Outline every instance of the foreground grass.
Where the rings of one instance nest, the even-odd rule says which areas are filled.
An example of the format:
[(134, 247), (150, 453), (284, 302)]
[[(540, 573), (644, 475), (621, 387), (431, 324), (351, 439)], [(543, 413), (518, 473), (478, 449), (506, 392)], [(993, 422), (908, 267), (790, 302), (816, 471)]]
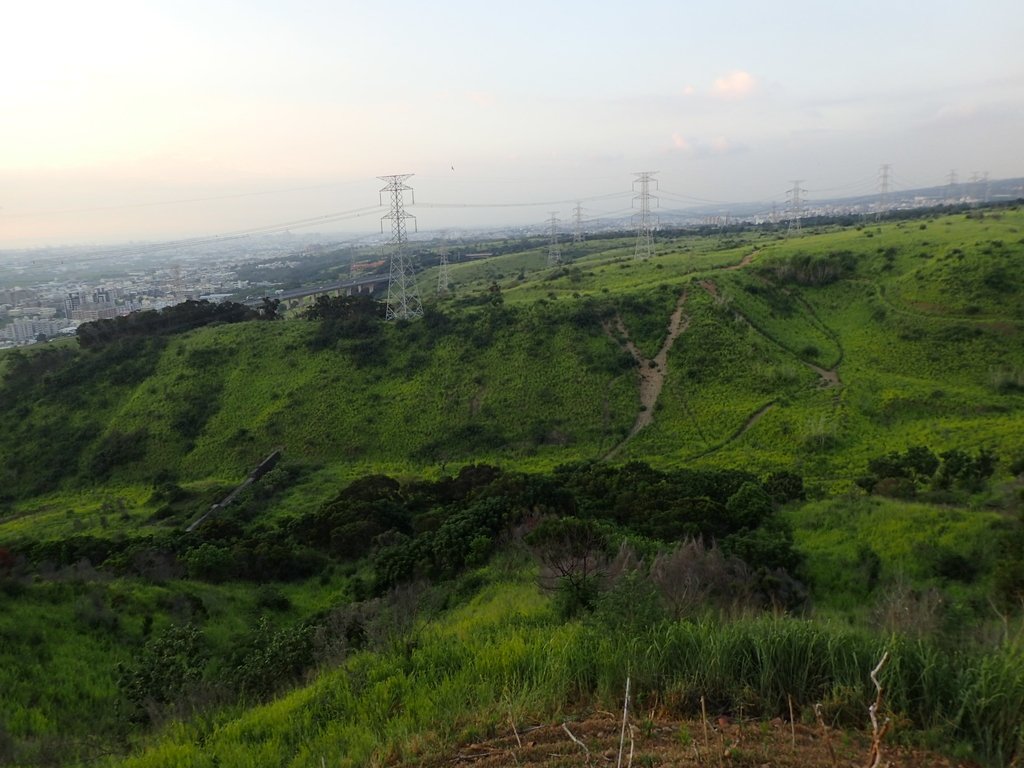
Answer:
[(594, 708), (615, 709), (630, 675), (638, 707), (659, 707), (671, 717), (699, 714), (702, 695), (711, 713), (736, 712), (765, 717), (786, 715), (789, 697), (800, 710), (821, 701), (827, 718), (835, 724), (862, 726), (874, 692), (868, 673), (886, 650), (892, 658), (881, 677), (898, 733), (928, 734), (932, 741), (991, 765), (1005, 764), (1021, 746), (1024, 705), (1024, 657), (1019, 647), (1007, 646), (985, 653), (939, 648), (926, 642), (874, 636), (803, 620), (764, 617), (724, 623), (710, 619), (631, 627), (628, 621), (561, 622), (530, 579), (519, 578), (488, 583), (472, 600), (375, 653), (359, 652), (309, 685), (255, 709), (176, 724), (130, 759), (106, 763), (140, 768), (162, 766), (354, 766), (419, 760), (508, 729), (508, 721), (557, 718)]

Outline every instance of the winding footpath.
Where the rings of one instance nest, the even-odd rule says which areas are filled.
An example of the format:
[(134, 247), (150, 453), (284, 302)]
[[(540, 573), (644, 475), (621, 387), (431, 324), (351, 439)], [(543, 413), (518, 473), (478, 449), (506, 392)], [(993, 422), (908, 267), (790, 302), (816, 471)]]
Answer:
[[(613, 459), (637, 434), (653, 422), (655, 409), (667, 375), (667, 358), (677, 338), (689, 328), (690, 319), (682, 314), (688, 294), (685, 288), (680, 295), (669, 321), (665, 340), (654, 358), (646, 358), (631, 339), (621, 317), (616, 315), (613, 322), (606, 322), (603, 326), (606, 334), (632, 356), (638, 367), (640, 408), (634, 423), (628, 434), (601, 458), (606, 461)], [(809, 305), (801, 299), (808, 312), (826, 334), (834, 338), (840, 350), (840, 360), (829, 370), (803, 360), (793, 351), (750, 321), (744, 314), (736, 312), (753, 330), (797, 357), (800, 362), (814, 371), (819, 377), (821, 387), (841, 389), (842, 385), (837, 368), (842, 359), (842, 348), (834, 333), (823, 324)], [(750, 415), (734, 433), (720, 443), (687, 458), (693, 459), (716, 452), (744, 435), (778, 404), (776, 400), (772, 400)], [(716, 283), (710, 279), (702, 279), (696, 283), (718, 302), (724, 302), (725, 298), (719, 291)], [(719, 268), (725, 271), (739, 270), (748, 266), (760, 252), (755, 250), (743, 258), (739, 263)]]
[(683, 316), (683, 308), (687, 298), (687, 293), (685, 289), (680, 295), (667, 327), (667, 335), (660, 349), (653, 359), (645, 358), (630, 338), (627, 329), (619, 316), (615, 317), (614, 329), (619, 334), (616, 336), (610, 324), (605, 325), (605, 332), (617, 340), (622, 339), (620, 344), (634, 359), (638, 365), (640, 409), (633, 426), (627, 436), (604, 455), (604, 461), (613, 458), (632, 438), (653, 421), (656, 404), (662, 390), (667, 372), (667, 361), (668, 355), (678, 336), (687, 330), (690, 319)]

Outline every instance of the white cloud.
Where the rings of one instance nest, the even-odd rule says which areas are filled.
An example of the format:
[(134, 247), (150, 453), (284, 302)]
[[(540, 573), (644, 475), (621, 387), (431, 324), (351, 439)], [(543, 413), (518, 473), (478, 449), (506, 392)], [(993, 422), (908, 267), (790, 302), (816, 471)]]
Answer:
[(488, 108), (494, 107), (497, 101), (496, 97), (493, 93), (485, 91), (470, 91), (466, 93), (466, 97), (473, 103), (479, 107)]
[(691, 145), (684, 136), (677, 132), (672, 134), (672, 145), (673, 149), (686, 152), (691, 151), (692, 147)]
[(719, 98), (730, 99), (736, 99), (743, 98), (750, 94), (757, 86), (757, 81), (750, 73), (742, 70), (736, 70), (714, 80), (712, 87), (712, 93)]
[(711, 140), (710, 147), (712, 152), (721, 154), (728, 152), (734, 148), (733, 144), (724, 136), (717, 136)]

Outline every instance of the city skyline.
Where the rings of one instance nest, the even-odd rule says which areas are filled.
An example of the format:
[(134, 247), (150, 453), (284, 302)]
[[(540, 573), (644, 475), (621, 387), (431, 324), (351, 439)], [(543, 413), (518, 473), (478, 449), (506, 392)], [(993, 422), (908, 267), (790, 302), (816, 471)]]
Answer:
[[(551, 7), (529, 1), (512, 10), (448, 1), (426, 12), (410, 1), (374, 8), (347, 3), (106, 2), (86, 6), (60, 1), (19, 6), (6, 26), (17, 32), (0, 53), (0, 96), (6, 106), (0, 124), (0, 249), (213, 235), (374, 206), (383, 174), (412, 173), (418, 202), (460, 204), (537, 203), (537, 208), (429, 210), (429, 228), (543, 221), (546, 202), (628, 193), (634, 172), (657, 169), (662, 187), (699, 200), (736, 202), (748, 200), (784, 201), (790, 179), (804, 179), (811, 199), (877, 191), (879, 167), (891, 163), (893, 189), (942, 184), (951, 168), (966, 183), (975, 172), (1001, 178), (1024, 176), (1024, 60), (1016, 46), (1024, 31), (1024, 16), (1013, 2), (864, 4), (838, 9), (800, 1), (781, 9), (735, 0), (710, 6), (652, 2), (643, 8), (644, 24), (629, 24), (624, 9), (570, 2)], [(378, 229), (369, 214), (337, 226), (354, 232)]]

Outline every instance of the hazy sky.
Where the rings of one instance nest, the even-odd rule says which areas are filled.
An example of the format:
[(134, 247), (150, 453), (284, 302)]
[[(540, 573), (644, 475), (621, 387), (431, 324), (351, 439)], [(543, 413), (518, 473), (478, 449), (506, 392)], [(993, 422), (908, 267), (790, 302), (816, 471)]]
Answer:
[[(602, 2), (365, 2), (292, 0), (19, 0), (5, 5), (0, 52), (0, 247), (199, 236), (303, 219), (377, 204), (378, 174), (411, 173), (418, 203), (539, 202), (629, 193), (633, 171), (657, 170), (663, 190), (712, 201), (784, 200), (790, 179), (803, 179), (811, 197), (876, 191), (879, 164), (890, 162), (895, 186), (938, 185), (953, 168), (963, 181), (984, 170), (994, 178), (1024, 175), (1024, 8), (1019, 0), (808, 2)], [(567, 222), (572, 204), (531, 208), (415, 209), (421, 230), (504, 221), (542, 221), (555, 208)], [(630, 206), (629, 196), (584, 202), (590, 216)], [(324, 229), (376, 230), (372, 215)]]

